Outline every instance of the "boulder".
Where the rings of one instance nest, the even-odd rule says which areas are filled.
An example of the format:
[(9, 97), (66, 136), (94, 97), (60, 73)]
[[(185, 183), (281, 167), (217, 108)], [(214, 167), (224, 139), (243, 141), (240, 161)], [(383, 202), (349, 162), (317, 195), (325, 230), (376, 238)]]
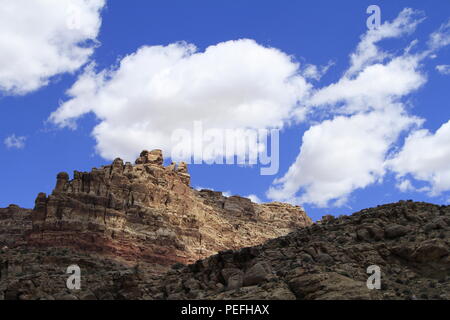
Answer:
[(222, 269), (221, 274), (225, 281), (226, 285), (226, 290), (233, 290), (242, 287), (243, 283), (243, 274), (242, 270), (235, 268), (224, 268), (226, 269)]
[(270, 265), (266, 262), (258, 262), (248, 269), (245, 273), (243, 279), (243, 284), (244, 286), (248, 286), (257, 285), (267, 280), (272, 274), (272, 269)]
[(391, 224), (385, 228), (385, 233), (387, 238), (389, 239), (393, 239), (406, 235), (409, 231), (410, 230), (406, 227), (401, 225), (395, 224)]

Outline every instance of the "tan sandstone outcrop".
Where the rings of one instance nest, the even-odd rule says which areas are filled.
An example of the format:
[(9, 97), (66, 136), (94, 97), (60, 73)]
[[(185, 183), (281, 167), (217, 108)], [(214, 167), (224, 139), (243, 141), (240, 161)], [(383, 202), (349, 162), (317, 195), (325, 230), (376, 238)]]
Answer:
[(142, 151), (134, 166), (116, 158), (111, 165), (95, 168), (90, 172), (75, 172), (72, 181), (66, 172), (59, 173), (54, 191), (49, 195), (42, 193), (38, 195), (32, 215), (32, 229), (27, 236), (29, 245), (50, 247), (55, 246), (73, 247), (89, 252), (111, 254), (129, 261), (142, 261), (167, 265), (177, 262), (186, 263), (209, 256), (221, 250), (234, 249), (261, 243), (269, 239), (284, 235), (298, 228), (311, 225), (312, 221), (300, 207), (279, 203), (257, 204), (246, 198), (236, 196), (226, 197), (220, 192), (205, 190), (198, 191), (190, 187), (190, 177), (186, 163), (174, 164), (164, 167), (162, 150)]

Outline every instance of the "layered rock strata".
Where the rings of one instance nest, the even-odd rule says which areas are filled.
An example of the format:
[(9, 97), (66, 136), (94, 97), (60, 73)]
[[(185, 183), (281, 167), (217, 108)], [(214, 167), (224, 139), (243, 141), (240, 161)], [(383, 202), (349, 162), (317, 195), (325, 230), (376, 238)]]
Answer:
[(261, 243), (268, 239), (284, 235), (297, 228), (310, 225), (312, 221), (300, 207), (279, 203), (257, 204), (240, 196), (225, 197), (221, 193), (208, 190), (196, 190), (190, 187), (190, 178), (186, 163), (163, 165), (163, 156), (161, 150), (142, 151), (134, 165), (115, 159), (112, 164), (87, 172), (75, 171), (72, 180), (66, 172), (58, 173), (55, 189), (49, 196), (41, 192), (37, 197), (35, 207), (31, 213), (32, 229), (25, 233), (28, 245), (46, 247), (58, 246), (75, 248), (83, 251), (112, 255), (131, 262), (141, 261), (169, 265), (177, 262), (188, 263), (211, 255), (221, 250), (234, 249)]

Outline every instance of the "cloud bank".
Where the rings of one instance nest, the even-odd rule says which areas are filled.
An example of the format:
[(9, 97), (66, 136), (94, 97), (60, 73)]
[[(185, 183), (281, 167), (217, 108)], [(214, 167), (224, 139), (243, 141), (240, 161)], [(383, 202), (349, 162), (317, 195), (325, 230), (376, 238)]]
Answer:
[[(401, 159), (408, 157), (408, 141), (405, 151), (399, 155), (400, 159), (392, 160), (390, 168), (386, 163), (390, 153), (402, 132), (422, 125), (423, 120), (408, 114), (406, 98), (426, 83), (427, 78), (422, 69), (422, 61), (448, 43), (448, 29), (445, 25), (431, 35), (426, 50), (415, 54), (410, 52), (416, 41), (398, 55), (383, 51), (377, 44), (383, 39), (401, 36), (412, 33), (423, 18), (422, 13), (405, 8), (393, 22), (386, 22), (378, 29), (370, 30), (363, 36), (355, 52), (350, 55), (350, 66), (338, 81), (313, 92), (308, 102), (312, 110), (325, 110), (332, 118), (315, 125), (305, 132), (297, 159), (282, 178), (277, 179), (267, 193), (268, 198), (302, 204), (309, 203), (320, 207), (341, 206), (347, 202), (350, 194), (354, 191), (381, 181), (389, 168), (399, 171), (399, 177), (409, 172), (424, 180), (431, 179), (431, 174), (422, 172), (420, 168), (412, 166), (407, 167)], [(405, 190), (409, 186), (404, 183), (399, 186)]]

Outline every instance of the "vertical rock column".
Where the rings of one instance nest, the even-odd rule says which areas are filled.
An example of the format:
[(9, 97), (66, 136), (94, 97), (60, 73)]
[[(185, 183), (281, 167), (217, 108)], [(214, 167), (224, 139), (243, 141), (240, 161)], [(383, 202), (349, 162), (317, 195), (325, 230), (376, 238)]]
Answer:
[(63, 192), (65, 189), (65, 187), (69, 180), (69, 176), (68, 173), (64, 172), (62, 172), (57, 175), (57, 181), (56, 186), (54, 190), (54, 192)]
[(33, 231), (39, 231), (43, 230), (43, 225), (44, 225), (47, 214), (47, 197), (45, 193), (39, 193), (35, 201), (35, 206), (33, 211), (32, 212), (32, 225)]

